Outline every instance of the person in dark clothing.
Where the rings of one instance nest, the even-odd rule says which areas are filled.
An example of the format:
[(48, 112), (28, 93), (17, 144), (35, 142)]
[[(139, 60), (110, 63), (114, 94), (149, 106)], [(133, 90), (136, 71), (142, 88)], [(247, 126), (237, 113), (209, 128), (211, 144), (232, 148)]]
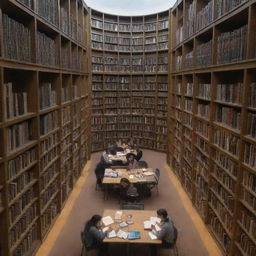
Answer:
[(108, 248), (107, 243), (103, 243), (104, 238), (107, 236), (107, 231), (105, 232), (101, 231), (101, 221), (102, 217), (99, 215), (93, 215), (90, 220), (86, 223), (84, 230), (84, 241), (83, 241), (87, 251), (96, 250), (94, 249), (99, 249), (99, 256), (107, 256), (108, 254)]
[(120, 191), (120, 198), (125, 201), (136, 201), (138, 199), (139, 195), (136, 187), (132, 184), (130, 182), (127, 178), (122, 178), (120, 181), (120, 186), (121, 184)]
[(97, 181), (97, 183), (101, 188), (102, 186), (102, 181), (104, 177), (105, 173), (105, 169), (109, 166), (104, 162), (104, 159), (101, 159), (101, 160), (97, 165), (95, 169), (95, 173)]
[[(177, 238), (177, 230), (174, 225), (172, 221), (169, 219), (167, 211), (164, 209), (162, 208), (157, 210), (157, 215), (161, 220), (159, 226), (161, 229), (160, 231), (156, 231), (156, 229), (154, 225), (152, 225), (152, 231), (156, 236), (158, 239), (162, 240), (162, 244), (160, 245), (159, 246), (163, 248), (173, 248), (176, 242)], [(156, 256), (157, 254), (157, 250), (158, 246), (156, 245), (151, 245), (151, 256)]]
[(141, 149), (140, 150), (139, 146), (137, 146), (136, 151), (137, 151), (137, 155), (135, 157), (136, 160), (139, 161), (140, 161), (140, 160), (142, 157), (143, 153)]

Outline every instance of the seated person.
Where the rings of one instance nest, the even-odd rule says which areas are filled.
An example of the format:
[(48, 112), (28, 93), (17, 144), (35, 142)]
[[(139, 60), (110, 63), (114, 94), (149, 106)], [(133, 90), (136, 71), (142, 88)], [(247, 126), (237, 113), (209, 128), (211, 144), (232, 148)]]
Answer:
[(129, 153), (129, 155), (128, 153), (126, 157), (127, 159), (128, 165), (128, 169), (134, 169), (138, 168), (138, 163), (136, 159), (135, 160), (135, 155), (133, 153)]
[(160, 225), (159, 225), (161, 229), (160, 231), (156, 231), (155, 227), (156, 226), (152, 225), (152, 232), (156, 235), (158, 239), (162, 240), (162, 244), (157, 246), (158, 245), (151, 245), (151, 256), (153, 256), (157, 255), (157, 247), (159, 246), (163, 248), (173, 248), (174, 244), (175, 245), (177, 238), (177, 230), (173, 224), (173, 222), (168, 218), (168, 214), (166, 210), (162, 208), (157, 210), (157, 218), (158, 216), (161, 220)]
[(136, 149), (137, 155), (135, 157), (136, 160), (139, 161), (140, 161), (140, 160), (142, 157), (143, 153), (141, 149), (140, 149), (138, 145)]
[(128, 144), (127, 142), (128, 147), (133, 148), (134, 148), (135, 144), (132, 138), (128, 141)]
[(97, 183), (101, 188), (102, 186), (102, 181), (104, 177), (105, 173), (105, 170), (109, 165), (105, 163), (104, 159), (102, 157), (101, 160), (97, 165), (95, 169), (95, 173), (97, 181)]
[(103, 241), (107, 234), (107, 230), (106, 232), (102, 232), (101, 229), (101, 221), (102, 217), (99, 215), (93, 215), (91, 219), (88, 221), (87, 222), (84, 229), (84, 244), (86, 248), (87, 251), (89, 251), (97, 249), (99, 250), (99, 256), (107, 256), (108, 254), (108, 250), (107, 243), (103, 243)]
[(120, 181), (121, 188), (120, 191), (120, 198), (125, 201), (136, 201), (134, 200), (138, 199), (139, 195), (136, 187), (131, 184), (129, 180), (126, 178), (122, 178)]

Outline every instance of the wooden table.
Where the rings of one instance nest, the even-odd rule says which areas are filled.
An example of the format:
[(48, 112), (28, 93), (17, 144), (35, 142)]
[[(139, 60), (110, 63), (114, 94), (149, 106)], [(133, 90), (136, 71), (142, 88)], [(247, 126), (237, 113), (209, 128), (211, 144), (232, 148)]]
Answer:
[[(151, 230), (144, 230), (144, 221), (149, 220), (151, 216), (152, 217), (156, 217), (156, 211), (140, 210), (122, 210), (123, 214), (122, 215), (122, 221), (126, 221), (127, 217), (127, 215), (132, 215), (132, 218), (131, 218), (134, 223), (129, 225), (128, 226), (124, 228), (120, 228), (119, 225), (121, 223), (114, 223), (108, 226), (112, 228), (112, 229), (117, 230), (121, 229), (127, 232), (130, 231), (139, 231), (140, 233), (140, 239), (128, 240), (130, 239), (110, 238), (106, 238), (102, 241), (108, 243), (116, 243), (137, 244), (160, 244), (163, 242), (159, 239), (153, 240), (149, 237), (148, 232)], [(103, 217), (107, 216), (111, 216), (114, 221), (115, 214), (117, 210), (110, 209), (106, 209), (103, 213)]]
[(104, 198), (107, 198), (108, 193), (109, 195), (109, 190), (112, 185), (120, 185), (120, 182), (121, 178), (127, 178), (131, 183), (136, 184), (144, 184), (156, 182), (156, 180), (155, 175), (147, 176), (144, 175), (145, 172), (151, 172), (155, 173), (155, 171), (151, 168), (141, 168), (139, 169), (134, 169), (129, 171), (126, 169), (106, 169), (105, 171), (105, 175), (109, 172), (113, 172), (118, 173), (118, 177), (104, 177), (102, 183), (104, 186)]

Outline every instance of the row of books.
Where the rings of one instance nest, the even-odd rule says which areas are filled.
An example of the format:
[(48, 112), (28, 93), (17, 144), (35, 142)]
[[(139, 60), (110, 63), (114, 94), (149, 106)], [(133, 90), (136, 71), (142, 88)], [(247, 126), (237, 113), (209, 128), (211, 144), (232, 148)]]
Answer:
[(40, 142), (40, 155), (44, 154), (45, 153), (58, 144), (59, 140), (59, 136), (57, 131), (56, 133), (52, 134), (45, 139), (41, 141)]
[(242, 93), (243, 84), (239, 82), (238, 83), (232, 84), (217, 84), (217, 92), (216, 99), (219, 101), (227, 102), (231, 103), (235, 103), (239, 104), (241, 103)]
[(120, 51), (131, 52), (131, 51), (135, 52), (152, 51), (163, 50), (167, 50), (168, 48), (168, 43), (166, 42), (160, 42), (157, 44), (148, 45), (150, 44), (144, 45), (137, 45), (133, 46), (127, 45), (123, 45), (111, 44), (105, 43), (103, 48), (103, 43), (93, 41), (92, 44), (92, 48), (95, 49), (104, 50), (109, 51), (107, 50), (114, 51)]
[[(31, 37), (31, 33), (29, 28), (23, 24), (17, 21), (5, 14), (3, 14), (3, 41), (4, 57), (7, 58), (14, 59), (22, 61), (31, 62), (32, 60), (32, 56)], [(22, 47), (18, 46), (22, 45)]]
[(47, 186), (50, 182), (56, 175), (59, 171), (57, 162), (54, 162), (54, 164), (50, 166), (50, 167), (46, 169), (40, 177), (40, 189), (42, 190), (47, 187)]
[(46, 108), (49, 108), (56, 105), (56, 91), (55, 91), (51, 82), (42, 82), (41, 84), (40, 82), (39, 93), (39, 100), (40, 110), (42, 110)]
[(28, 97), (27, 92), (23, 91), (20, 92), (20, 91), (15, 92), (14, 89), (18, 89), (15, 87), (13, 87), (13, 83), (11, 82), (4, 84), (5, 93), (6, 101), (6, 115), (7, 119), (13, 118), (18, 116), (23, 115), (28, 113)]
[(60, 10), (60, 19), (61, 23), (60, 25), (60, 29), (67, 34), (69, 34), (69, 25), (68, 12), (65, 7), (62, 7), (61, 5)]
[(222, 168), (228, 173), (234, 177), (237, 177), (238, 169), (238, 164), (226, 154), (220, 151), (221, 150), (214, 149), (212, 153), (213, 159), (214, 161), (218, 166)]
[(256, 138), (256, 114), (251, 112), (248, 113), (247, 122), (247, 134), (254, 138)]
[[(232, 217), (226, 207), (227, 207), (227, 205), (223, 205), (220, 200), (216, 197), (214, 193), (211, 190), (209, 201), (210, 205), (217, 213), (219, 218), (228, 230), (229, 231), (231, 232), (233, 227), (233, 222)], [(214, 189), (218, 189), (220, 185), (215, 179), (212, 179), (212, 186)], [(221, 188), (222, 190), (224, 189), (222, 188)]]
[(238, 240), (239, 244), (243, 250), (243, 253), (249, 256), (254, 256), (256, 252), (256, 247), (254, 242), (250, 239), (246, 233), (240, 229), (240, 234)]
[(200, 137), (201, 136), (196, 136), (196, 146), (200, 149), (207, 155), (209, 155), (209, 143), (205, 140)]
[(230, 11), (241, 4), (249, 0), (217, 0), (215, 3), (215, 18), (221, 17), (221, 16)]
[(37, 44), (37, 60), (39, 64), (50, 66), (58, 66), (59, 62), (59, 57), (57, 44), (55, 40), (44, 33), (43, 33), (39, 31), (37, 33), (37, 39), (38, 37)]
[(220, 182), (234, 194), (235, 193), (236, 185), (236, 181), (229, 175), (221, 168), (218, 165), (214, 164), (213, 167), (213, 174), (216, 179)]
[(53, 160), (55, 161), (58, 155), (58, 149), (57, 147), (58, 146), (54, 147), (49, 151), (41, 157), (40, 162), (40, 170), (44, 171), (45, 168), (50, 164), (52, 164)]
[(33, 169), (30, 169), (22, 174), (17, 178), (10, 183), (9, 182), (8, 189), (8, 198), (9, 202), (13, 200), (24, 188), (34, 180), (34, 176)]
[(241, 212), (239, 218), (240, 221), (243, 226), (253, 238), (256, 238), (256, 218), (254, 214), (253, 214), (244, 207), (242, 207)]
[(199, 67), (205, 67), (211, 65), (212, 61), (212, 40), (207, 41), (209, 42), (203, 43), (201, 44), (196, 47), (195, 57), (196, 65)]
[(240, 61), (244, 59), (245, 59), (246, 55), (247, 29), (247, 25), (245, 25), (241, 27), (232, 31), (224, 32), (220, 34), (217, 39), (217, 64), (221, 64)]
[(158, 23), (154, 22), (155, 23), (134, 24), (120, 24), (105, 22), (104, 21), (104, 25), (102, 21), (101, 21), (94, 19), (92, 19), (92, 27), (100, 29), (103, 29), (103, 26), (105, 30), (115, 31), (132, 32), (154, 31), (158, 29), (159, 30), (167, 29), (169, 26), (169, 24), (168, 20), (159, 21)]
[(38, 239), (38, 236), (37, 225), (33, 225), (32, 227), (24, 237), (16, 248), (13, 253), (13, 256), (21, 256), (25, 254), (32, 248), (33, 248), (34, 244)]
[(251, 107), (256, 108), (256, 83), (254, 82), (249, 85), (248, 99), (249, 97), (248, 102), (248, 106)]
[(58, 179), (55, 178), (55, 179), (47, 188), (42, 194), (41, 192), (40, 203), (41, 209), (43, 209), (47, 204), (48, 203), (54, 199), (54, 194), (55, 196), (58, 191), (59, 191), (58, 186), (59, 188), (58, 181), (59, 183)]
[(248, 142), (249, 143), (245, 143), (244, 156), (244, 162), (253, 168), (256, 168), (256, 147), (255, 145)]
[(41, 136), (46, 134), (50, 132), (56, 128), (57, 128), (58, 120), (58, 112), (56, 111), (54, 111), (47, 114), (40, 116), (40, 134)]
[(58, 203), (57, 199), (54, 199), (49, 206), (42, 215), (41, 218), (42, 231), (44, 235), (47, 231), (48, 231), (53, 221), (56, 217), (57, 216), (59, 211), (58, 208)]
[(37, 1), (37, 13), (51, 23), (56, 25), (58, 22), (57, 23), (58, 17), (58, 5), (56, 1), (54, 0), (46, 0), (44, 1)]
[(7, 170), (8, 170), (7, 174), (8, 176), (8, 180), (10, 180), (14, 177), (20, 173), (29, 166), (36, 161), (37, 157), (36, 156), (36, 149), (34, 148), (32, 148), (12, 159), (8, 161), (8, 165)]
[(33, 7), (33, 0), (16, 0), (19, 2), (25, 5), (29, 8), (32, 9)]
[(239, 147), (240, 141), (239, 137), (225, 130), (224, 130), (216, 128), (214, 130), (214, 143), (218, 145), (221, 148), (234, 155), (239, 156)]
[(251, 191), (256, 192), (256, 175), (252, 172), (249, 171), (245, 169), (243, 169), (243, 183), (244, 187), (249, 188)]
[(241, 110), (230, 107), (226, 107), (218, 105), (216, 111), (216, 121), (224, 124), (234, 129), (240, 129), (240, 124)]
[(211, 226), (215, 236), (217, 237), (218, 241), (220, 241), (222, 244), (225, 250), (225, 253), (229, 253), (231, 249), (231, 239), (223, 227), (222, 224), (219, 219), (216, 215), (211, 209), (209, 212), (209, 222)]
[(32, 125), (30, 121), (24, 121), (8, 127), (7, 132), (7, 151), (9, 152), (14, 150), (29, 143), (32, 139)]

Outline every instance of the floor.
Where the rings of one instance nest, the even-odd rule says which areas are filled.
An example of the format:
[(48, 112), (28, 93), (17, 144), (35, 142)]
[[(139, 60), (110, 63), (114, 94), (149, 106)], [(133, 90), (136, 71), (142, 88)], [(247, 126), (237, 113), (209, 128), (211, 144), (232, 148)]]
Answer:
[[(159, 197), (153, 192), (151, 197), (142, 200), (145, 206), (145, 210), (155, 210), (159, 208), (166, 208), (169, 214), (178, 230), (178, 238), (177, 245), (180, 256), (222, 256), (221, 252), (207, 230), (186, 194), (181, 187), (178, 180), (166, 164), (166, 159), (165, 154), (147, 150), (143, 150), (143, 160), (148, 162), (149, 167), (161, 169), (161, 174), (159, 182)], [(61, 214), (56, 221), (52, 229), (44, 242), (37, 252), (36, 256), (79, 256), (81, 252), (80, 232), (83, 228), (86, 221), (94, 214), (102, 214), (103, 209), (119, 209), (118, 199), (114, 197), (104, 200), (102, 191), (95, 191), (95, 181), (94, 168), (100, 158), (101, 153), (94, 153), (85, 168), (82, 175), (78, 181), (67, 202)], [(147, 255), (147, 248), (142, 246), (139, 248), (132, 248), (132, 255)], [(111, 256), (120, 255), (124, 255), (122, 246), (110, 247)]]

